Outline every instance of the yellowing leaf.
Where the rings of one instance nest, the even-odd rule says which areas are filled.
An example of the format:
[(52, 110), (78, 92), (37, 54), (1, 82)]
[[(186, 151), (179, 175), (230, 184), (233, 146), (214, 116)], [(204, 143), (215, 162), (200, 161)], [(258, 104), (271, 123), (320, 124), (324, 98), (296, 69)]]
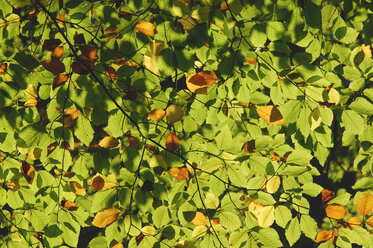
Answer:
[(105, 183), (104, 179), (99, 175), (97, 175), (93, 178), (92, 183), (92, 189), (96, 191), (99, 191), (104, 187)]
[(184, 168), (178, 168), (174, 167), (175, 168), (171, 168), (169, 171), (172, 177), (173, 177), (178, 180), (185, 180), (189, 178), (189, 176), (188, 171)]
[(320, 126), (322, 120), (321, 118), (320, 111), (318, 107), (316, 107), (311, 113), (310, 117), (309, 115), (309, 120), (310, 126), (312, 131), (316, 129), (316, 128)]
[(264, 106), (257, 108), (257, 112), (260, 117), (268, 124), (273, 126), (284, 125), (285, 125), (285, 122), (280, 112), (276, 107), (272, 105), (267, 105), (269, 106)]
[(255, 144), (255, 140), (253, 139), (249, 141), (244, 144), (243, 149), (245, 152), (252, 153), (256, 151)]
[(143, 226), (145, 227), (141, 228), (141, 232), (146, 236), (152, 236), (156, 234), (156, 231), (154, 227), (150, 226)]
[(254, 65), (257, 63), (255, 59), (250, 57), (247, 57), (246, 60), (249, 64)]
[(175, 152), (178, 148), (180, 144), (180, 141), (176, 135), (172, 132), (166, 137), (166, 141), (165, 144), (168, 150), (172, 152)]
[(373, 209), (373, 195), (369, 192), (365, 192), (365, 193), (361, 195), (358, 199), (356, 203), (356, 208), (358, 213), (363, 216), (367, 216), (366, 215), (371, 213)]
[(324, 203), (334, 198), (335, 194), (335, 193), (327, 189), (323, 189), (325, 190), (322, 190), (322, 202)]
[(361, 46), (361, 48), (363, 52), (367, 57), (372, 58), (372, 53), (371, 46), (369, 45), (365, 46), (363, 43)]
[(117, 220), (119, 213), (119, 212), (117, 209), (113, 208), (107, 208), (109, 209), (104, 209), (98, 212), (95, 216), (93, 222), (92, 220), (92, 225), (97, 226), (95, 227), (105, 228)]
[(250, 201), (249, 208), (249, 212), (253, 214), (256, 218), (258, 218), (261, 210), (263, 209), (263, 205), (260, 203), (256, 201), (252, 201), (251, 203)]
[(188, 88), (191, 92), (199, 94), (207, 94), (207, 88), (215, 83), (218, 78), (217, 78), (216, 74), (212, 71), (201, 71), (201, 72), (189, 74), (187, 77), (186, 82)]
[(167, 169), (167, 164), (163, 157), (161, 156), (163, 155), (156, 154), (152, 156), (149, 162), (149, 166), (152, 168), (154, 168), (160, 166), (166, 169)]
[(80, 207), (74, 203), (70, 201), (66, 201), (64, 205), (65, 208), (70, 211), (75, 211)]
[(30, 184), (32, 184), (33, 181), (35, 176), (35, 171), (34, 167), (30, 164), (24, 161), (23, 160), (21, 167), (21, 172), (24, 177), (25, 177), (26, 181)]
[(154, 40), (150, 42), (150, 54), (148, 51), (144, 56), (144, 66), (151, 71), (157, 74), (159, 71), (157, 64), (157, 57), (161, 51), (168, 47), (166, 43), (162, 41), (156, 40)]
[(266, 186), (266, 188), (267, 192), (272, 194), (276, 192), (278, 189), (281, 183), (281, 180), (279, 176), (273, 176), (267, 181)]
[(115, 147), (119, 145), (119, 141), (115, 137), (109, 136), (104, 137), (99, 143), (99, 147), (100, 145), (101, 147), (109, 149)]
[(192, 219), (192, 223), (198, 226), (203, 226), (207, 225), (207, 220), (204, 214), (200, 212), (197, 211), (195, 216), (193, 220)]
[(109, 78), (111, 81), (115, 81), (117, 77), (117, 75), (116, 70), (112, 67), (110, 66), (105, 69), (106, 74)]
[(60, 59), (63, 56), (64, 50), (63, 46), (58, 46), (54, 48), (51, 54), (51, 57), (56, 59)]
[(54, 90), (54, 89), (63, 85), (68, 81), (68, 76), (65, 74), (60, 74), (56, 76), (53, 81), (52, 89)]
[(325, 208), (326, 215), (330, 218), (335, 219), (341, 219), (347, 216), (347, 212), (344, 206), (339, 205), (335, 205), (331, 204), (333, 205), (327, 205)]
[(37, 91), (34, 86), (35, 85), (29, 84), (27, 88), (24, 90), (25, 96), (26, 94), (27, 99), (36, 99), (38, 96)]
[(146, 21), (140, 21), (136, 26), (136, 30), (141, 33), (147, 36), (154, 36), (156, 33), (156, 29), (154, 25), (150, 22)]
[(176, 244), (175, 248), (196, 248), (196, 247), (192, 241), (186, 240), (181, 240)]
[(373, 216), (369, 217), (366, 221), (366, 224), (372, 227), (373, 227)]
[(159, 121), (166, 115), (166, 111), (165, 111), (162, 109), (156, 109), (152, 110), (152, 111), (148, 113), (148, 117), (152, 120), (155, 121)]
[(338, 91), (336, 89), (332, 88), (331, 88), (328, 93), (328, 103), (334, 103), (336, 105), (339, 103), (340, 99), (340, 95)]
[(275, 215), (275, 211), (274, 206), (264, 206), (260, 211), (258, 217), (258, 222), (259, 226), (265, 228), (271, 226), (274, 222)]
[(206, 195), (206, 197), (204, 201), (206, 206), (206, 208), (210, 209), (214, 209), (218, 208), (219, 204), (219, 199), (214, 195), (216, 194), (208, 192)]
[(76, 195), (82, 195), (82, 196), (86, 195), (86, 190), (80, 185), (81, 184), (75, 181), (71, 181), (70, 184), (70, 186), (73, 190)]
[(25, 107), (35, 107), (36, 106), (38, 102), (37, 99), (31, 99), (27, 100), (24, 104)]
[(100, 191), (109, 189), (114, 187), (117, 186), (117, 179), (115, 175), (116, 174), (110, 174), (107, 176), (102, 175), (98, 173), (93, 177), (92, 182), (92, 189), (96, 191)]
[(32, 160), (37, 160), (39, 159), (41, 155), (42, 149), (38, 148), (34, 148), (28, 153), (28, 157)]
[(350, 226), (354, 228), (355, 227), (360, 226), (361, 222), (361, 220), (357, 217), (352, 217), (346, 222), (350, 224)]
[(184, 29), (189, 30), (193, 28), (197, 25), (197, 22), (190, 16), (185, 16), (183, 17), (179, 19), (178, 18), (179, 23), (183, 26)]
[(330, 238), (331, 240), (332, 235), (331, 231), (323, 230), (319, 232), (316, 237), (315, 242), (318, 243), (322, 243), (328, 241)]
[(183, 116), (182, 107), (179, 105), (173, 104), (169, 106), (168, 106), (165, 113), (167, 122), (171, 124), (172, 124), (180, 120), (181, 120), (182, 116)]
[(20, 185), (18, 181), (14, 182), (7, 182), (6, 185), (7, 188), (14, 192), (18, 190), (20, 187)]

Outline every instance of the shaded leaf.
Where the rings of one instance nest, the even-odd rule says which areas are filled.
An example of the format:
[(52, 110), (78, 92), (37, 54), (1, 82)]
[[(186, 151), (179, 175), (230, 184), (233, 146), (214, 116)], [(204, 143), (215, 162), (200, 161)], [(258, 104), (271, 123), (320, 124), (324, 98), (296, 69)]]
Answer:
[(58, 75), (54, 78), (52, 88), (53, 90), (65, 84), (68, 80), (68, 76), (65, 74), (60, 74)]
[(60, 39), (46, 39), (48, 40), (44, 40), (44, 42), (42, 48), (47, 50), (52, 51), (58, 46), (62, 43)]
[(78, 47), (82, 53), (82, 54), (89, 62), (93, 62), (97, 61), (99, 57), (98, 56), (97, 51), (94, 47), (87, 45), (82, 45)]
[(186, 81), (187, 86), (190, 91), (194, 93), (201, 94), (207, 94), (207, 88), (215, 83), (218, 78), (217, 78), (216, 74), (212, 71), (202, 71), (198, 73), (193, 73), (188, 75)]
[(180, 141), (176, 135), (172, 132), (167, 136), (165, 144), (168, 150), (172, 152), (175, 152), (178, 148), (180, 144)]
[(180, 120), (181, 120), (182, 116), (183, 116), (182, 107), (179, 105), (173, 104), (169, 106), (168, 106), (165, 113), (167, 122), (171, 124), (172, 124)]
[(285, 121), (280, 112), (275, 106), (269, 105), (268, 106), (264, 106), (257, 108), (257, 112), (258, 114), (267, 124), (275, 126), (281, 125), (285, 125)]
[(113, 148), (119, 145), (119, 141), (115, 137), (109, 136), (104, 137), (99, 143), (99, 146), (104, 148), (108, 148), (107, 149)]
[(55, 47), (51, 53), (51, 57), (55, 59), (59, 59), (63, 56), (64, 50), (63, 46), (57, 46), (56, 49)]
[(65, 66), (60, 60), (53, 58), (51, 59), (49, 59), (42, 62), (41, 63), (44, 68), (49, 71), (55, 75), (57, 75), (63, 73), (65, 70)]
[(166, 111), (165, 111), (162, 109), (156, 109), (152, 110), (152, 111), (148, 113), (148, 117), (152, 120), (155, 121), (159, 121), (166, 115)]

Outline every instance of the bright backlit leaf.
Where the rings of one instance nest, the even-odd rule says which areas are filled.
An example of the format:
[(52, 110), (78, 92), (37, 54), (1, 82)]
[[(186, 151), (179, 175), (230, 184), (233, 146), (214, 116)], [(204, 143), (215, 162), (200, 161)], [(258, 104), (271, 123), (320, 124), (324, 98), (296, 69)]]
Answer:
[(119, 211), (117, 209), (113, 208), (107, 208), (109, 209), (104, 209), (98, 212), (95, 216), (92, 222), (92, 225), (97, 226), (95, 227), (105, 228), (112, 224), (115, 220), (116, 221), (119, 215)]

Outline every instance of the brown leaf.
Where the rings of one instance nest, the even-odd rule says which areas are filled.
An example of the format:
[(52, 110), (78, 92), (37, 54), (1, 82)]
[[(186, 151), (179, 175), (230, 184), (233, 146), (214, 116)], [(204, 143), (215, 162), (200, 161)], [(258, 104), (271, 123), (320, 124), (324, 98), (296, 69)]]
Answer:
[(280, 161), (281, 160), (280, 156), (276, 153), (275, 152), (271, 152), (270, 155), (271, 160), (274, 161)]
[(198, 226), (203, 226), (207, 225), (207, 220), (204, 214), (200, 212), (197, 211), (195, 216), (192, 221), (192, 223)]
[(341, 219), (347, 216), (347, 212), (344, 206), (339, 205), (335, 205), (334, 204), (330, 205), (327, 205), (325, 208), (326, 215), (330, 218), (335, 219)]
[(165, 144), (168, 150), (172, 152), (175, 152), (178, 148), (180, 144), (180, 141), (176, 135), (172, 132), (167, 136)]
[(41, 63), (44, 68), (49, 71), (55, 75), (57, 75), (63, 73), (65, 70), (65, 66), (60, 60), (53, 58), (51, 59), (49, 59), (42, 62)]
[(23, 161), (21, 167), (21, 172), (24, 177), (25, 177), (26, 181), (30, 184), (32, 184), (33, 181), (35, 176), (35, 170), (33, 166), (25, 161)]
[(20, 185), (18, 181), (14, 182), (7, 182), (6, 185), (7, 188), (14, 192), (18, 190), (20, 187)]
[(361, 220), (357, 217), (352, 217), (346, 222), (349, 223), (351, 227), (355, 227), (360, 226), (361, 222)]
[(74, 126), (79, 115), (79, 112), (74, 108), (69, 108), (65, 110), (62, 121), (63, 121), (63, 126), (66, 127), (72, 127)]
[(324, 203), (334, 198), (335, 197), (335, 193), (327, 189), (323, 189), (325, 190), (322, 190), (322, 202)]
[(93, 62), (97, 61), (99, 57), (98, 56), (97, 51), (94, 47), (87, 45), (81, 45), (79, 48), (83, 55), (87, 58), (89, 62)]
[(331, 231), (323, 230), (319, 232), (316, 237), (315, 242), (318, 243), (322, 243), (327, 241), (332, 238), (332, 233)]
[(105, 40), (108, 41), (111, 39), (116, 38), (120, 38), (119, 30), (118, 30), (117, 26), (113, 25), (115, 26), (110, 26), (104, 30), (104, 36), (106, 36)]
[(75, 181), (71, 181), (70, 183), (70, 187), (74, 190), (73, 191), (76, 195), (80, 195), (82, 196), (86, 195), (86, 190), (83, 188), (81, 187), (83, 186), (79, 185), (81, 184)]
[(54, 90), (54, 89), (63, 85), (68, 81), (68, 76), (65, 74), (60, 74), (56, 76), (53, 81), (52, 89)]
[(216, 82), (217, 78), (216, 74), (212, 71), (201, 71), (201, 72), (189, 74), (187, 77), (186, 82), (188, 88), (191, 92), (199, 94), (207, 94), (207, 88), (212, 85)]
[(183, 108), (179, 105), (173, 104), (168, 106), (165, 113), (166, 113), (166, 119), (169, 124), (172, 124), (182, 119), (183, 114), (182, 109)]
[(169, 171), (172, 177), (173, 177), (178, 180), (185, 180), (189, 178), (189, 176), (188, 171), (184, 168), (178, 168), (174, 167), (175, 168), (171, 168)]
[(64, 204), (64, 206), (67, 210), (71, 211), (75, 211), (80, 207), (74, 203), (70, 201), (66, 201)]
[(42, 48), (47, 50), (52, 51), (58, 46), (62, 43), (60, 39), (48, 39), (44, 41)]
[(372, 212), (373, 206), (373, 195), (369, 192), (367, 191), (359, 197), (356, 203), (356, 208), (358, 213), (363, 217)]
[(108, 76), (111, 81), (115, 81), (117, 77), (117, 74), (114, 68), (110, 66), (111, 67), (107, 67), (105, 71), (107, 76)]
[(139, 149), (139, 143), (136, 138), (135, 138), (131, 136), (129, 137), (128, 138), (128, 142), (130, 146), (131, 147), (137, 150)]
[(0, 63), (0, 74), (4, 74), (7, 70), (7, 64), (6, 63), (2, 63), (1, 65)]
[(56, 59), (60, 59), (63, 55), (64, 54), (64, 50), (63, 46), (56, 46), (58, 47), (54, 48), (51, 54), (51, 57)]
[(255, 140), (253, 139), (249, 141), (244, 144), (243, 149), (245, 152), (252, 153), (256, 151), (255, 146)]
[(157, 32), (155, 27), (151, 22), (145, 21), (140, 21), (136, 26), (136, 30), (141, 33), (147, 36), (154, 36)]
[(104, 187), (105, 183), (104, 179), (100, 176), (95, 176), (92, 181), (92, 189), (96, 191), (99, 191)]
[(148, 113), (148, 117), (152, 120), (155, 121), (159, 121), (166, 115), (166, 111), (165, 111), (162, 109), (156, 109), (152, 110), (152, 111)]
[(31, 99), (27, 100), (24, 104), (25, 107), (35, 107), (36, 106), (38, 102), (37, 99)]
[(35, 160), (34, 161), (39, 159), (41, 155), (42, 149), (38, 148), (34, 148), (28, 153), (28, 156), (31, 160)]
[(264, 106), (257, 108), (257, 112), (260, 117), (268, 124), (273, 126), (284, 125), (285, 125), (285, 122), (280, 112), (276, 107), (272, 105), (267, 105), (269, 106)]
[(51, 144), (47, 147), (47, 156), (49, 156), (55, 149), (58, 145), (58, 142), (55, 142)]
[(69, 178), (71, 178), (75, 176), (75, 172), (68, 171), (64, 173), (63, 176)]
[(92, 225), (93, 225), (100, 228), (105, 228), (117, 220), (119, 213), (120, 212), (116, 209), (114, 208), (108, 208), (100, 211), (96, 214), (93, 221), (92, 220)]
[(115, 137), (109, 136), (104, 137), (99, 143), (99, 147), (100, 146), (104, 148), (108, 148), (107, 149), (113, 148), (119, 145), (119, 141)]
[(74, 36), (74, 42), (77, 44), (81, 45), (86, 43), (85, 40), (84, 36), (81, 32), (80, 34), (78, 34)]

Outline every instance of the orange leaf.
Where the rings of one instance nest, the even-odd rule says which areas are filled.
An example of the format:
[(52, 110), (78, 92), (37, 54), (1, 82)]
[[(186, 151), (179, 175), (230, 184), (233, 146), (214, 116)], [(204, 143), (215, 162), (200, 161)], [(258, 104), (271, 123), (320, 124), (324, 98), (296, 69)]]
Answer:
[(115, 137), (109, 136), (104, 137), (99, 143), (99, 147), (100, 145), (101, 147), (109, 149), (115, 147), (119, 145), (119, 141)]
[(322, 190), (322, 202), (324, 203), (334, 198), (335, 195), (334, 192), (331, 191), (327, 189), (323, 189), (325, 190)]
[(63, 56), (64, 50), (63, 46), (56, 46), (58, 47), (54, 48), (51, 54), (51, 57), (56, 59), (60, 59)]
[(351, 227), (355, 227), (360, 226), (361, 222), (359, 218), (357, 217), (352, 217), (346, 222), (349, 223)]
[(193, 73), (188, 75), (186, 81), (187, 86), (190, 91), (194, 93), (201, 94), (207, 94), (207, 88), (215, 83), (218, 78), (217, 78), (216, 74), (212, 71), (202, 71), (198, 73)]
[(260, 212), (263, 207), (264, 206), (260, 203), (256, 201), (252, 201), (251, 203), (250, 201), (249, 208), (249, 212), (253, 214), (257, 219), (258, 217)]
[(280, 156), (276, 153), (275, 152), (271, 152), (270, 155), (271, 160), (276, 161), (280, 161), (281, 160)]
[(166, 112), (162, 109), (156, 109), (152, 110), (152, 111), (148, 113), (148, 116), (151, 120), (156, 121), (160, 121), (166, 114)]
[(60, 61), (58, 59), (52, 58), (53, 59), (49, 59), (42, 62), (41, 63), (44, 68), (49, 71), (55, 75), (57, 75), (64, 72), (65, 70), (65, 65)]
[(76, 195), (82, 195), (82, 196), (86, 195), (86, 190), (83, 188), (82, 187), (79, 183), (75, 181), (71, 181), (70, 184), (70, 186), (73, 190)]
[(82, 53), (83, 56), (87, 58), (89, 62), (94, 62), (98, 60), (97, 50), (93, 47), (88, 45), (81, 45), (79, 48)]
[(357, 211), (360, 215), (365, 216), (368, 214), (370, 214), (373, 208), (373, 196), (370, 192), (366, 192), (360, 196), (357, 201), (356, 204)]
[(61, 44), (61, 40), (59, 39), (46, 39), (48, 40), (44, 40), (44, 42), (42, 48), (47, 50), (52, 51), (58, 46)]
[(255, 59), (250, 57), (247, 57), (246, 60), (249, 64), (254, 65), (257, 63)]
[(37, 99), (33, 99), (35, 98), (27, 100), (24, 104), (25, 107), (34, 107), (36, 106), (38, 102)]
[(98, 212), (95, 216), (93, 222), (92, 220), (92, 225), (97, 226), (95, 227), (105, 228), (117, 220), (119, 213), (119, 212), (117, 209), (113, 208), (107, 208), (109, 209), (104, 209)]
[(255, 146), (255, 140), (253, 140), (255, 139), (251, 140), (245, 143), (243, 147), (243, 149), (245, 152), (252, 153), (256, 151)]
[(223, 11), (228, 10), (228, 7), (226, 1), (223, 1), (220, 6), (220, 9)]
[(327, 205), (325, 208), (326, 215), (330, 218), (335, 219), (341, 219), (347, 216), (347, 212), (344, 206), (338, 205)]
[(188, 171), (184, 168), (178, 168), (174, 167), (175, 168), (171, 168), (169, 171), (172, 177), (173, 177), (178, 180), (185, 180), (189, 178), (189, 176)]
[(21, 167), (21, 172), (24, 177), (29, 184), (33, 184), (32, 183), (34, 179), (35, 174), (35, 170), (33, 166), (25, 161), (23, 161)]
[(373, 216), (369, 217), (366, 221), (366, 224), (372, 227), (373, 227)]
[(136, 138), (135, 138), (131, 136), (129, 137), (128, 138), (128, 142), (131, 147), (138, 150), (139, 148), (139, 143)]
[(6, 63), (2, 63), (1, 65), (0, 63), (0, 74), (4, 74), (6, 72), (7, 68), (7, 64)]
[(6, 185), (7, 188), (14, 192), (18, 190), (20, 187), (20, 185), (18, 181), (14, 182), (7, 182)]
[(117, 77), (117, 74), (114, 68), (110, 66), (111, 67), (106, 68), (106, 70), (105, 71), (107, 76), (108, 76), (111, 81), (115, 81)]
[(65, 110), (63, 117), (63, 126), (66, 127), (72, 127), (74, 126), (79, 115), (79, 112), (74, 108), (69, 108)]
[(136, 30), (141, 33), (147, 36), (154, 36), (157, 32), (155, 27), (151, 22), (145, 21), (140, 21), (136, 26)]
[(203, 226), (207, 225), (207, 220), (204, 214), (200, 212), (197, 211), (195, 216), (192, 221), (192, 223), (198, 226)]
[(172, 132), (167, 136), (165, 144), (168, 150), (172, 152), (175, 152), (178, 148), (180, 144), (180, 141), (176, 135)]
[(54, 90), (54, 89), (63, 85), (68, 81), (68, 76), (65, 74), (60, 74), (56, 76), (53, 81), (52, 89)]
[(97, 177), (93, 178), (92, 185), (92, 189), (96, 191), (99, 191), (104, 187), (105, 183), (104, 179), (100, 176), (95, 176)]
[(273, 126), (284, 125), (285, 125), (285, 122), (280, 112), (276, 107), (272, 105), (267, 105), (269, 106), (264, 106), (257, 108), (257, 112), (260, 117), (268, 124)]
[(323, 230), (319, 232), (316, 237), (315, 242), (318, 243), (322, 243), (327, 241), (332, 238), (332, 233), (331, 231)]
[(75, 211), (80, 207), (74, 203), (70, 201), (66, 201), (64, 205), (65, 208), (70, 211)]

